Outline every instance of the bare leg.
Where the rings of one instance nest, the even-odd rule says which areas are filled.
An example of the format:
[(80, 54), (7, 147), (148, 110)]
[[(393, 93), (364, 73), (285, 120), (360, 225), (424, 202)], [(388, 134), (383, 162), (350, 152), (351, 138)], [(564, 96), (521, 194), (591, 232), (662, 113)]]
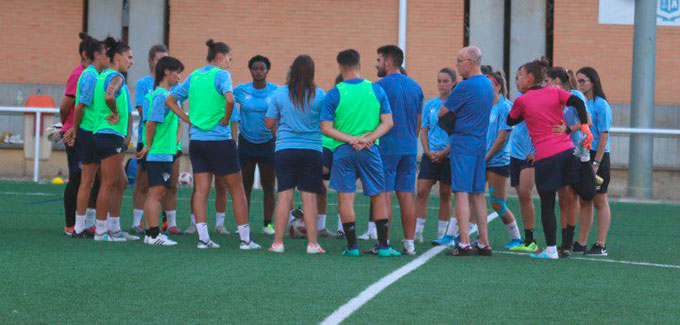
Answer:
[(454, 192), (456, 202), (454, 210), (455, 216), (458, 222), (459, 228), (460, 242), (464, 244), (468, 244), (468, 246), (470, 242), (469, 237), (469, 227), (468, 223), (470, 218), (470, 213), (469, 194), (464, 192)]
[(414, 193), (410, 192), (405, 192), (397, 191), (396, 193), (400, 204), (402, 224), (404, 236), (404, 239), (408, 239), (410, 240), (414, 239), (416, 220), (416, 206), (415, 202)]
[[(424, 179), (417, 179), (417, 190), (416, 213), (417, 217), (423, 219), (427, 219), (428, 213), (427, 209), (428, 205), (428, 201), (430, 192), (435, 182), (434, 180)], [(449, 190), (450, 192), (450, 185)]]
[(243, 181), (242, 177), (241, 172), (238, 172), (218, 177), (223, 178), (226, 182), (227, 188), (232, 196), (233, 204), (232, 208), (233, 212), (236, 222), (237, 226), (245, 225), (249, 223), (248, 206), (246, 200), (245, 191), (243, 185)]
[(294, 188), (290, 189), (278, 193), (279, 199), (277, 203), (276, 213), (276, 217), (274, 221), (275, 230), (274, 239), (274, 243), (282, 242), (284, 237), (286, 225), (287, 225), (289, 213), (292, 208), (290, 204), (292, 196), (294, 195)]
[(532, 197), (531, 197), (533, 189), (535, 185), (535, 175), (534, 168), (525, 168), (520, 173), (520, 183), (516, 190), (520, 203), (520, 210), (524, 227), (524, 229), (529, 230), (535, 229), (536, 217), (534, 203)]
[(211, 187), (212, 183), (213, 175), (214, 174), (205, 172), (206, 173), (202, 173), (194, 174), (194, 179), (195, 183), (193, 199), (193, 214), (195, 215), (195, 219), (196, 223), (206, 223), (207, 215), (207, 202)]
[(316, 195), (315, 193), (300, 191), (300, 195), (303, 202), (304, 218), (306, 226), (307, 238), (310, 244), (318, 244), (317, 239), (317, 229), (318, 213), (316, 203)]
[(155, 227), (159, 227), (159, 218), (161, 201), (162, 201), (166, 194), (166, 188), (161, 185), (159, 186), (155, 186), (149, 189), (149, 192), (145, 204), (145, 208), (144, 217), (147, 227), (151, 228)]
[(474, 206), (474, 210), (476, 211), (478, 231), (479, 237), (479, 243), (484, 246), (489, 246), (489, 241), (487, 223), (487, 211), (486, 202), (484, 197), (484, 193), (474, 193), (470, 195), (471, 205)]
[(595, 195), (594, 202), (597, 209), (597, 243), (604, 247), (606, 242), (608, 232), (610, 227), (611, 219), (611, 215), (607, 193), (597, 194)]

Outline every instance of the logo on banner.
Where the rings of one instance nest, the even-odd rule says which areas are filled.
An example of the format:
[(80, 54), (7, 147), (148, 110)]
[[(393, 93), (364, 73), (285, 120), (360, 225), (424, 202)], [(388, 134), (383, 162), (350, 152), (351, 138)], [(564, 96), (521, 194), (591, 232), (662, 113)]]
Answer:
[(659, 5), (657, 13), (657, 16), (664, 21), (674, 22), (676, 21), (680, 21), (680, 0), (659, 0)]

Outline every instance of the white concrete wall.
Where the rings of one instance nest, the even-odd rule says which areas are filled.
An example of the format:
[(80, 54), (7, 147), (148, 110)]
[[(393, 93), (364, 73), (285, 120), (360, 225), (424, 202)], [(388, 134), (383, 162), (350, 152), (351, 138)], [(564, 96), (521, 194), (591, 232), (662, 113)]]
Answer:
[(98, 39), (103, 39), (109, 35), (116, 38), (120, 38), (122, 34), (122, 12), (123, 0), (89, 0), (88, 5), (88, 33), (92, 36)]
[(470, 25), (469, 44), (480, 48), (483, 55), (482, 64), (491, 65), (494, 70), (503, 70), (504, 34), (504, 0), (475, 0), (470, 2)]
[(163, 43), (165, 23), (165, 0), (130, 0), (129, 30), (129, 38), (128, 42), (133, 51), (135, 64), (128, 73), (128, 83), (133, 97), (135, 94), (135, 89), (136, 81), (142, 77), (148, 75), (150, 72), (148, 64), (148, 51), (151, 46)]
[(517, 69), (525, 63), (545, 55), (546, 47), (546, 0), (523, 0), (521, 1), (512, 1), (511, 16), (510, 68), (509, 84), (510, 98), (514, 98), (517, 90), (514, 82)]

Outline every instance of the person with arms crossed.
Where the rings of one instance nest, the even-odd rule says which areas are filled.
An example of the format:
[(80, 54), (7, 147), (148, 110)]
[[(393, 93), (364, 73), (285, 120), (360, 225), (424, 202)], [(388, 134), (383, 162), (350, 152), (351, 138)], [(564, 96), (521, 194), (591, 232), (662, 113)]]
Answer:
[[(489, 257), (492, 253), (488, 236), (487, 225), (486, 204), (484, 196), (486, 182), (485, 177), (486, 167), (485, 160), (486, 138), (489, 122), (490, 111), (493, 104), (494, 94), (492, 85), (488, 78), (483, 75), (480, 68), (482, 57), (481, 51), (476, 46), (469, 46), (458, 51), (457, 68), (461, 77), (465, 79), (458, 84), (439, 111), (439, 124), (450, 130), (450, 155), (452, 179), (451, 186), (455, 196), (455, 215), (458, 222), (460, 241), (449, 254), (456, 256), (469, 256), (476, 254)], [(470, 245), (469, 230), (469, 224), (472, 209), (477, 213), (476, 217), (479, 234), (479, 240), (475, 249)]]

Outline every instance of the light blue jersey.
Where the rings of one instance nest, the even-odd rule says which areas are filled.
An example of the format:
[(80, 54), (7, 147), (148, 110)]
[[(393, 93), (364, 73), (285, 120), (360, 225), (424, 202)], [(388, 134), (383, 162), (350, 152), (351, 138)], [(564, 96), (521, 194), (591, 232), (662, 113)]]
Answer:
[[(567, 127), (571, 127), (572, 126), (580, 123), (576, 109), (570, 106), (564, 108), (564, 114)], [(572, 131), (570, 135), (573, 145), (577, 146), (579, 141), (581, 140), (581, 135), (582, 135), (580, 130), (576, 131)], [(571, 90), (570, 92), (581, 99), (585, 106), (586, 99), (582, 92), (575, 90)]]
[(239, 112), (241, 116), (240, 131), (242, 136), (249, 142), (257, 144), (265, 143), (271, 140), (273, 136), (271, 131), (265, 127), (265, 115), (269, 107), (273, 96), (278, 86), (272, 83), (268, 83), (263, 89), (257, 89), (253, 86), (253, 82), (238, 85), (234, 90), (234, 94), (235, 100), (239, 107)]
[(322, 152), (320, 121), (321, 109), (325, 94), (321, 88), (317, 88), (311, 105), (306, 103), (304, 109), (296, 108), (290, 98), (288, 86), (281, 86), (275, 92), (265, 116), (276, 120), (278, 126), (276, 140), (275, 151), (287, 149), (310, 149)]
[[(522, 160), (526, 159), (527, 155), (534, 153), (534, 147), (525, 122), (524, 121), (514, 126), (510, 136), (511, 148), (510, 153), (510, 157)], [(512, 102), (506, 98), (502, 99), (507, 102), (512, 106)], [(521, 96), (521, 93), (518, 93), (517, 97)]]
[[(202, 130), (198, 127), (192, 126), (190, 130), (190, 140), (209, 141), (232, 140), (230, 127), (222, 124), (223, 123), (218, 123), (212, 130)], [(215, 89), (219, 94), (224, 94), (228, 92), (233, 92), (231, 76), (229, 72), (225, 70), (221, 70), (216, 74), (215, 83)], [(180, 101), (187, 100), (190, 88), (191, 74), (185, 81), (171, 91), (171, 94)], [(205, 72), (217, 68), (213, 66), (205, 66), (198, 70), (202, 72)], [(189, 110), (191, 110), (191, 102), (189, 102)]]
[[(507, 125), (507, 117), (513, 104), (502, 97), (499, 100), (491, 109), (489, 120), (489, 126), (487, 134), (486, 151), (488, 153), (499, 135), (500, 131), (512, 131), (512, 127)], [(510, 136), (509, 136), (502, 147), (486, 162), (486, 167), (495, 167), (506, 166), (510, 164)]]
[[(612, 113), (611, 108), (607, 101), (600, 97), (596, 97), (592, 100), (587, 101), (587, 109), (591, 115), (593, 124), (590, 128), (593, 135), (592, 150), (596, 150), (600, 142), (600, 134), (604, 132), (609, 132), (611, 127), (612, 119)], [(605, 152), (610, 152), (610, 141), (608, 136)]]
[(438, 126), (438, 117), (437, 117), (439, 110), (443, 104), (443, 102), (438, 96), (428, 101), (423, 112), (422, 123), (421, 128), (428, 128), (427, 137), (430, 151), (442, 151), (449, 146), (449, 135), (443, 129)]
[(145, 131), (143, 122), (146, 121), (147, 116), (148, 112), (149, 104), (145, 97), (149, 93), (153, 92), (154, 78), (149, 75), (139, 79), (136, 84), (135, 107), (142, 107), (142, 114), (138, 128), (138, 143), (142, 143), (142, 135)]

